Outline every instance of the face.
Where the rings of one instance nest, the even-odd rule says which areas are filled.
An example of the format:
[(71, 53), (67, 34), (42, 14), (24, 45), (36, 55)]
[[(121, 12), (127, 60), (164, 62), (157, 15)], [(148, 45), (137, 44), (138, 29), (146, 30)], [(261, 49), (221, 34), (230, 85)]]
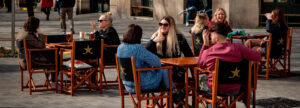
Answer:
[(165, 20), (161, 20), (160, 24), (159, 22), (160, 29), (163, 34), (167, 34), (169, 32), (170, 26), (169, 22)]
[(225, 19), (225, 13), (221, 10), (217, 12), (216, 17), (218, 22), (223, 22)]
[(101, 16), (98, 20), (99, 28), (106, 28), (108, 25), (109, 21), (107, 19), (106, 20), (104, 16)]
[(278, 22), (278, 16), (276, 16), (275, 17), (274, 12), (270, 13), (272, 14), (272, 22)]

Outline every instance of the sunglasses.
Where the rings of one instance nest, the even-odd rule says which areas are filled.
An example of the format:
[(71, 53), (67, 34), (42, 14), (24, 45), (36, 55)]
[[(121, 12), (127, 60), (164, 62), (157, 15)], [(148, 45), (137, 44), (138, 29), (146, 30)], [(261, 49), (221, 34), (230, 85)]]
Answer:
[(99, 18), (98, 22), (106, 21), (108, 20), (100, 20)]
[(170, 25), (167, 23), (159, 23), (159, 27), (160, 26), (168, 27)]

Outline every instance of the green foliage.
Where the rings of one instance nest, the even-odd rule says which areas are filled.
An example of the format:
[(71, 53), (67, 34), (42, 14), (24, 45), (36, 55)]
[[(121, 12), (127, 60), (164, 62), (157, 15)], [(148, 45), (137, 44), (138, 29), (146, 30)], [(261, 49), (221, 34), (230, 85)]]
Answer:
[(0, 57), (16, 57), (17, 55), (17, 51), (15, 51), (15, 56), (12, 55), (12, 53), (11, 49), (7, 49), (3, 47), (0, 47)]

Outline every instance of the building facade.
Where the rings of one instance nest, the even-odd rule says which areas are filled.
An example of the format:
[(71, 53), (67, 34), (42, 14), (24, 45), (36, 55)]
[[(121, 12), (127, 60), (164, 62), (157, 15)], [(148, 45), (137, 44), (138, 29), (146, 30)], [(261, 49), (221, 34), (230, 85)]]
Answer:
[[(111, 11), (114, 17), (125, 18), (146, 18), (155, 20), (159, 20), (164, 16), (169, 15), (175, 18), (177, 24), (183, 24), (185, 15), (178, 15), (178, 11), (179, 12), (185, 9), (185, 4), (186, 0), (77, 0), (77, 13), (93, 12), (100, 11), (104, 12), (107, 11)], [(289, 26), (300, 26), (300, 0), (212, 0), (212, 6), (213, 10), (220, 8), (224, 8), (227, 14), (227, 19), (233, 28), (255, 28), (259, 26), (264, 26), (265, 20), (264, 13), (270, 12), (276, 8), (281, 8), (286, 14), (286, 19), (288, 20)], [(204, 7), (199, 7), (200, 10)]]

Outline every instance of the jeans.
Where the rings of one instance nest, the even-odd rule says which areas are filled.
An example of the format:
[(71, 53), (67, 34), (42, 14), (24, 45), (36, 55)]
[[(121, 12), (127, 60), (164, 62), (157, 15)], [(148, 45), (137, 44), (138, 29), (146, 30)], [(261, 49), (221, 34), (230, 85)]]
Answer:
[(190, 18), (190, 16), (192, 12), (193, 11), (197, 11), (197, 8), (194, 6), (191, 7), (190, 8), (189, 6), (188, 11), (186, 15), (186, 23), (188, 23)]

